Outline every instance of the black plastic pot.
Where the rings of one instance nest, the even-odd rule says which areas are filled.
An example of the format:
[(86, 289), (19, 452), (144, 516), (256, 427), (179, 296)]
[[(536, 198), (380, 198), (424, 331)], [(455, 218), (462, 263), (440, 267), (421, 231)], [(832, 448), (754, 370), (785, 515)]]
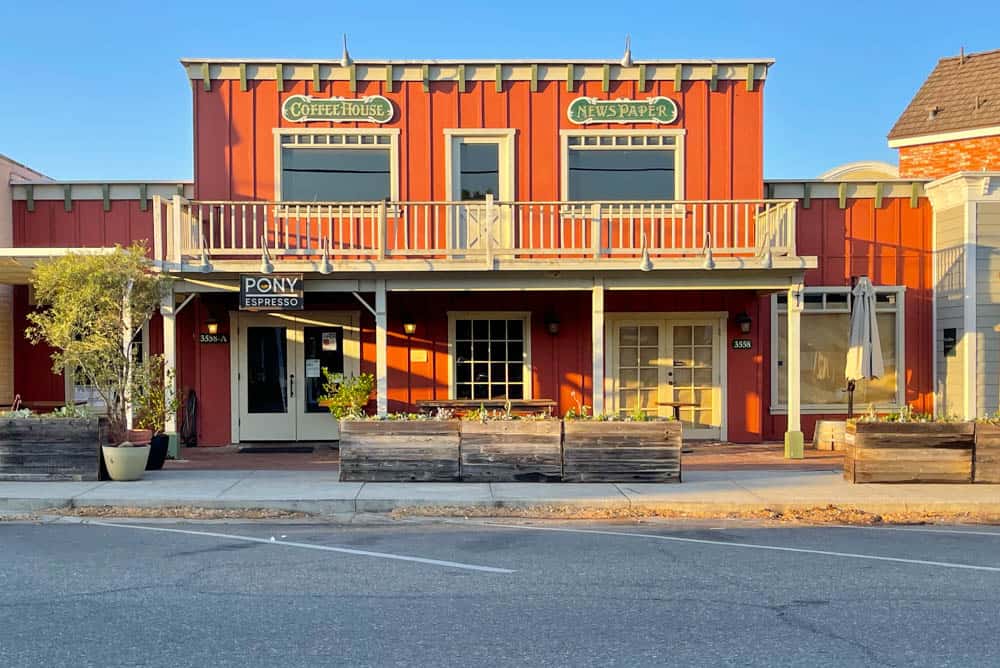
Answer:
[(161, 470), (167, 457), (169, 438), (166, 434), (158, 434), (153, 436), (150, 442), (150, 451), (146, 467), (146, 470)]

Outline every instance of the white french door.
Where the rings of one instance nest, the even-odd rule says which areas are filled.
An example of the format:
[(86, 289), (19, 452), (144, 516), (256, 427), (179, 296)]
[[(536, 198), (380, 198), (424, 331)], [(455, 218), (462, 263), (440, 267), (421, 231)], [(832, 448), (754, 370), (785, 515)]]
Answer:
[(338, 439), (338, 427), (327, 408), (319, 405), (324, 380), (322, 369), (347, 376), (358, 374), (360, 357), (357, 314), (336, 312), (302, 312), (294, 315), (279, 313), (241, 313), (232, 314), (238, 339), (230, 344), (235, 346), (237, 361), (233, 387), (238, 400), (238, 411), (234, 439), (238, 441), (332, 440)]
[(510, 212), (504, 207), (487, 205), (487, 197), (497, 202), (511, 202), (514, 197), (514, 179), (512, 171), (513, 136), (507, 131), (496, 134), (448, 134), (450, 144), (449, 151), (450, 169), (449, 176), (451, 200), (458, 203), (451, 217), (451, 240), (453, 248), (482, 249), (488, 246), (495, 248), (510, 248), (512, 237)]
[[(609, 318), (608, 348), (610, 405), (613, 411), (622, 414), (641, 411), (648, 415), (670, 416), (677, 410), (684, 427), (685, 438), (704, 439), (722, 439), (725, 414), (723, 385), (725, 362), (722, 341), (723, 319), (677, 318), (664, 315), (633, 317), (623, 315), (619, 318)], [(672, 403), (682, 404), (675, 408)]]

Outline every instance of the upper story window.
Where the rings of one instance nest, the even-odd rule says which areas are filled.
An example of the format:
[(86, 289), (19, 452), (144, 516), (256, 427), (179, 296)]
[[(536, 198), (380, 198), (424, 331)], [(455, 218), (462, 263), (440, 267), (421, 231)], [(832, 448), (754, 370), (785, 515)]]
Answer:
[(278, 199), (286, 201), (319, 202), (346, 202), (389, 200), (397, 199), (398, 187), (398, 130), (314, 130), (276, 130), (278, 135), (276, 168), (278, 189)]
[(563, 197), (570, 201), (657, 201), (683, 199), (682, 154), (683, 130), (635, 131), (593, 130), (589, 131), (563, 131)]

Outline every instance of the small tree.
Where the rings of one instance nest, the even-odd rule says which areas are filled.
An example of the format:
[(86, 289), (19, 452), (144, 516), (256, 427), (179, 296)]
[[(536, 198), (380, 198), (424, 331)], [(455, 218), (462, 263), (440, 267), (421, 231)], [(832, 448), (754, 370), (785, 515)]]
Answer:
[(118, 246), (112, 254), (71, 253), (40, 264), (34, 269), (31, 280), (38, 309), (28, 315), (27, 338), (34, 344), (45, 343), (52, 347), (53, 370), (58, 374), (68, 369), (79, 379), (92, 386), (107, 406), (110, 432), (116, 443), (125, 439), (130, 385), (137, 362), (132, 349), (133, 332), (151, 316), (159, 305), (166, 279), (151, 270), (146, 257), (144, 244), (138, 243), (126, 248)]

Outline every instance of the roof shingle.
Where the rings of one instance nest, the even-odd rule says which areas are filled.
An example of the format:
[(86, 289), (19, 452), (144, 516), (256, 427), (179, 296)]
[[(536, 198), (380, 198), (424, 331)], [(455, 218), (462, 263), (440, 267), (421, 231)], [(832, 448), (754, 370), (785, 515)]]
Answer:
[(897, 121), (887, 137), (891, 140), (995, 126), (1000, 126), (1000, 49), (978, 53), (941, 59)]

